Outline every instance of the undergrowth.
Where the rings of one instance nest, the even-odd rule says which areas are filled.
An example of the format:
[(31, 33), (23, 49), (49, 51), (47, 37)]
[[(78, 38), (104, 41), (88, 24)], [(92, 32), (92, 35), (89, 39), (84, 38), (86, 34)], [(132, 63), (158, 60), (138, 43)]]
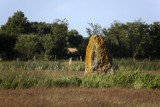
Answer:
[(66, 61), (13, 61), (7, 62), (3, 61), (5, 62), (0, 62), (0, 70), (13, 70), (17, 69), (26, 70), (40, 70), (38, 71), (45, 70), (60, 71), (84, 71), (85, 68), (84, 63), (85, 62), (75, 61), (71, 63), (73, 64), (69, 65), (70, 64)]
[(115, 59), (117, 60), (113, 60), (114, 66), (116, 70), (119, 70), (113, 75), (108, 74), (106, 75), (92, 75), (83, 77), (74, 75), (75, 76), (65, 76), (65, 75), (60, 77), (52, 76), (48, 76), (42, 71), (67, 71), (65, 72), (72, 71), (84, 71), (85, 67), (84, 62), (73, 61), (72, 64), (69, 65), (68, 61), (25, 61), (27, 62), (21, 61), (1, 61), (0, 64), (0, 88), (9, 89), (30, 88), (32, 87), (37, 88), (64, 87), (77, 87), (98, 88), (104, 88), (115, 87), (136, 88), (147, 88), (151, 89), (160, 88), (160, 75), (150, 74), (147, 72), (143, 72), (146, 71), (159, 71), (160, 69), (160, 61), (158, 60), (152, 61), (150, 62), (146, 60), (137, 61), (133, 61), (130, 59)]
[[(8, 61), (10, 62), (5, 61), (1, 61), (0, 64), (0, 70), (13, 70), (17, 69), (26, 70), (40, 70), (38, 71), (44, 70), (61, 71), (83, 71), (85, 70), (85, 66), (84, 62), (78, 61), (72, 61), (71, 65), (67, 60), (59, 60), (57, 61)], [(114, 59), (113, 61), (113, 65), (115, 69), (123, 70), (128, 71), (134, 71), (138, 70), (143, 71), (156, 71), (160, 70), (160, 60), (146, 61), (148, 60), (138, 60), (134, 61), (130, 59)]]
[(32, 88), (30, 87), (37, 88), (41, 88), (60, 87), (76, 87), (95, 88), (106, 88), (115, 87), (134, 88), (142, 88), (155, 89), (159, 89), (160, 87), (160, 75), (156, 75), (148, 74), (140, 72), (139, 71), (135, 72), (122, 73), (120, 72), (113, 75), (108, 74), (106, 75), (97, 75), (95, 74), (83, 77), (74, 76), (62, 77), (57, 78), (55, 77), (51, 77), (47, 76), (42, 73), (34, 72), (34, 73), (22, 71), (23, 72), (18, 72), (14, 71), (16, 72), (1, 73), (0, 78), (0, 88), (9, 89)]

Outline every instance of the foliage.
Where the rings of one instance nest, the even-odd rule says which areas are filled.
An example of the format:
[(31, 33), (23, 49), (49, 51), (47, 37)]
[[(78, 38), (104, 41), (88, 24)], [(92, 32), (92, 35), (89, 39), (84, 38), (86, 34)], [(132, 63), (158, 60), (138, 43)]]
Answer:
[(55, 44), (53, 35), (44, 35), (40, 37), (40, 42), (42, 45), (43, 49), (44, 53), (43, 51), (44, 55), (44, 59), (47, 60), (51, 59), (52, 54), (52, 50), (53, 52), (55, 47), (56, 47), (56, 44)]
[[(154, 25), (150, 26), (144, 22), (143, 22), (140, 20), (137, 21), (124, 23), (117, 22), (115, 21), (108, 30), (106, 34), (107, 35), (106, 37), (109, 43), (111, 51), (111, 54), (112, 52), (114, 56), (123, 57), (130, 57), (132, 56), (135, 60), (136, 56), (138, 58), (148, 58), (152, 57), (155, 58), (159, 57), (158, 54), (157, 48), (154, 47), (160, 46), (156, 43), (158, 43), (159, 39), (159, 29), (160, 27), (157, 23), (156, 31), (152, 30), (153, 28), (154, 30), (153, 26)], [(155, 38), (155, 36), (154, 35), (156, 35), (156, 38), (158, 40), (152, 39)], [(155, 42), (156, 40), (157, 42)]]
[[(78, 51), (74, 56), (80, 56), (85, 57), (85, 50), (88, 43), (88, 38), (84, 38), (79, 34), (77, 30), (68, 30), (68, 24), (69, 26), (68, 20), (64, 19), (63, 20), (57, 19), (53, 23), (37, 22), (29, 22), (22, 11), (18, 11), (13, 14), (13, 16), (9, 17), (7, 23), (1, 26), (0, 31), (0, 38), (0, 57), (3, 57), (3, 59), (12, 59), (17, 57), (21, 57), (22, 54), (25, 59), (30, 59), (38, 54), (42, 58), (50, 60), (55, 56), (59, 59), (70, 57), (72, 55), (67, 53), (67, 48), (72, 47), (76, 47)], [(114, 57), (133, 57), (133, 59), (147, 58), (149, 59), (156, 58), (160, 58), (160, 49), (159, 51), (160, 45), (160, 22), (153, 22), (152, 24), (148, 24), (140, 20), (135, 20), (137, 21), (123, 23), (116, 21), (108, 28), (102, 28), (100, 24), (87, 23), (90, 25), (86, 29), (89, 36), (96, 34), (102, 35), (106, 37), (108, 47)], [(23, 37), (20, 35), (28, 35), (28, 38), (32, 35), (35, 35), (35, 44), (31, 39), (30, 44), (26, 42), (25, 46), (30, 50), (34, 50), (34, 51), (29, 53), (19, 49), (13, 46), (23, 47), (23, 43), (20, 44), (20, 40), (17, 40), (17, 36), (19, 36), (19, 39)], [(17, 51), (13, 49), (17, 49), (21, 54), (17, 54)], [(38, 49), (33, 49), (33, 47), (37, 48)], [(38, 46), (36, 45), (38, 40)], [(29, 38), (25, 42), (28, 40), (29, 42)]]
[(0, 84), (0, 87), (3, 88), (11, 89), (24, 88), (29, 88), (35, 86), (38, 82), (38, 80), (43, 79), (43, 75), (40, 76), (39, 74), (39, 76), (34, 74), (30, 74), (26, 72), (11, 72), (7, 73), (1, 72), (1, 80), (2, 80)]
[[(38, 26), (36, 33), (37, 35), (34, 34), (22, 35), (19, 36), (15, 47), (18, 51), (29, 59), (33, 58), (36, 54), (40, 54), (44, 56), (44, 59), (48, 59), (47, 60), (51, 59), (53, 55), (59, 56), (63, 56), (65, 54), (66, 42), (67, 28), (68, 30), (67, 24), (62, 23), (58, 22), (56, 22), (51, 25), (51, 32), (44, 29), (45, 25), (44, 23), (39, 23)], [(48, 34), (46, 33), (50, 32), (50, 34)], [(42, 35), (42, 34), (46, 34), (46, 35)]]
[(67, 37), (68, 25), (68, 21), (67, 23), (66, 19), (62, 20), (59, 20), (55, 21), (52, 25), (51, 23), (52, 33), (54, 38), (54, 42), (56, 45), (54, 49), (53, 55), (55, 55), (59, 57), (63, 57), (66, 53), (67, 43), (67, 39), (66, 41)]
[(127, 33), (129, 40), (130, 47), (132, 54), (134, 58), (138, 55), (144, 56), (142, 55), (146, 54), (143, 52), (145, 51), (144, 49), (145, 45), (149, 44), (151, 41), (149, 39), (149, 34), (148, 29), (149, 29), (147, 24), (144, 22), (138, 21), (136, 21), (132, 23), (127, 23), (127, 29), (128, 29)]
[(127, 74), (117, 73), (114, 75), (99, 75), (101, 76), (93, 75), (89, 76), (85, 78), (84, 79), (82, 82), (82, 87), (91, 87), (96, 88), (113, 87), (124, 87), (141, 88), (160, 88), (160, 83), (159, 85), (160, 78), (159, 74), (158, 76), (149, 74), (145, 74), (140, 72), (131, 72)]
[(0, 58), (5, 59), (12, 59), (16, 56), (13, 55), (16, 54), (16, 51), (14, 50), (15, 44), (17, 40), (17, 36), (3, 33), (0, 33)]
[(40, 53), (40, 51), (39, 47), (40, 49), (38, 37), (35, 35), (20, 35), (18, 38), (17, 43), (16, 41), (15, 49), (23, 55), (24, 55), (24, 58), (28, 58), (29, 59), (35, 57), (33, 56)]
[(135, 61), (131, 59), (114, 59), (113, 62), (115, 64), (113, 64), (115, 67), (115, 69), (125, 71), (138, 71), (136, 70), (145, 71), (156, 71), (160, 70), (160, 65), (159, 60), (149, 61), (147, 59), (143, 60), (137, 60)]
[(126, 27), (123, 23), (118, 22), (114, 22), (114, 25), (113, 23), (109, 29), (108, 28), (108, 33), (106, 37), (107, 38), (109, 43), (108, 44), (111, 50), (111, 54), (112, 53), (112, 51), (114, 56), (123, 57), (120, 55), (126, 56), (127, 58), (128, 54), (130, 57), (131, 53), (130, 50), (128, 49), (130, 49), (128, 41), (129, 41), (126, 33), (128, 32), (125, 31)]
[(69, 47), (75, 47), (79, 48), (82, 43), (83, 39), (83, 38), (79, 33), (77, 30), (72, 30), (68, 31), (67, 35), (69, 35), (67, 37), (68, 41), (67, 39)]
[[(160, 55), (160, 49), (159, 51), (160, 47), (160, 22), (154, 22), (154, 23), (150, 25), (150, 32), (149, 30), (151, 40), (150, 49), (149, 47), (150, 51), (147, 53), (153, 56), (159, 57)], [(146, 48), (148, 48), (147, 46)]]
[(27, 70), (40, 70), (38, 71), (45, 70), (60, 71), (84, 71), (85, 68), (84, 63), (75, 61), (70, 65), (69, 64), (67, 61), (26, 61), (28, 62), (20, 61), (14, 61), (12, 62), (4, 62), (0, 64), (0, 70), (12, 70), (16, 69)]
[(102, 29), (101, 25), (98, 24), (88, 23), (89, 25), (90, 26), (86, 28), (86, 32), (88, 33), (89, 37), (95, 35), (95, 34), (100, 35), (102, 35)]
[(48, 24), (44, 22), (30, 22), (30, 29), (29, 33), (32, 33), (37, 35), (41, 35), (50, 34), (52, 33), (50, 24)]
[[(41, 61), (37, 60), (31, 61), (21, 61), (17, 60), (17, 61), (8, 62), (4, 61), (1, 61), (0, 68), (0, 70), (12, 70), (16, 69), (27, 70), (40, 70), (38, 71), (44, 70), (61, 71), (85, 71), (85, 66), (84, 62), (78, 61), (72, 61), (71, 65), (69, 65), (68, 59), (67, 61), (63, 60), (53, 61)], [(131, 59), (114, 59), (113, 61), (113, 65), (115, 69), (115, 70), (127, 72), (128, 71), (136, 71), (138, 70), (146, 72), (151, 71), (159, 71), (160, 69), (160, 61), (158, 60), (150, 61), (150, 62), (146, 60), (139, 60), (134, 61)]]
[(6, 24), (1, 27), (2, 32), (3, 32), (16, 35), (19, 34), (27, 33), (28, 27), (29, 22), (28, 21), (23, 12), (19, 11), (18, 11), (16, 12), (15, 12), (13, 16), (8, 18), (8, 20)]
[(97, 88), (103, 88), (116, 87), (135, 88), (144, 88), (151, 89), (160, 88), (160, 75), (156, 75), (146, 74), (139, 71), (135, 72), (124, 73), (120, 72), (115, 74), (116, 75), (97, 75), (93, 74), (88, 76), (83, 77), (73, 76), (54, 77), (48, 76), (43, 73), (39, 71), (32, 72), (22, 71), (15, 71), (4, 73), (2, 70), (0, 73), (0, 88), (11, 89), (18, 89), (22, 88), (39, 87), (43, 88), (56, 87), (78, 87)]
[[(85, 70), (84, 66), (84, 62), (74, 62), (70, 65), (69, 66), (68, 62), (62, 61), (53, 61), (55, 62), (47, 61), (29, 61), (25, 62), (21, 61), (13, 62), (1, 62), (0, 67), (0, 88), (11, 89), (28, 88), (35, 87), (33, 88), (39, 87), (43, 88), (58, 87), (77, 87), (98, 88), (104, 88), (115, 87), (136, 88), (147, 88), (151, 89), (160, 88), (160, 75), (155, 75), (156, 71), (157, 69), (157, 73), (160, 69), (160, 65), (159, 61), (154, 61), (150, 62), (146, 61), (135, 61), (127, 59), (128, 60), (122, 59), (120, 60), (116, 59), (118, 60), (114, 60), (114, 65), (118, 64), (119, 65), (118, 72), (117, 72), (113, 75), (109, 74), (103, 75), (98, 75), (94, 74), (87, 76), (82, 77), (84, 76), (79, 75), (80, 71), (84, 71)], [(61, 74), (61, 76), (55, 75), (54, 74), (54, 73), (58, 73), (57, 72)], [(74, 71), (74, 75), (69, 73), (70, 71)], [(146, 71), (148, 71), (153, 71), (150, 73)], [(83, 72), (80, 73), (83, 74)]]

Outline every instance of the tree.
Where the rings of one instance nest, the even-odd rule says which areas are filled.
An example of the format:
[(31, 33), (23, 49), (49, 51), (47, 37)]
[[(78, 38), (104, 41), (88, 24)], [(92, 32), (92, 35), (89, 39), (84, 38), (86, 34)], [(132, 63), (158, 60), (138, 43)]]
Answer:
[(89, 37), (95, 35), (95, 34), (99, 35), (103, 35), (102, 30), (101, 24), (100, 26), (99, 24), (88, 23), (89, 25), (90, 26), (86, 28), (86, 32), (88, 33)]
[(0, 58), (5, 59), (10, 59), (14, 58), (14, 57), (16, 53), (14, 49), (15, 43), (16, 45), (17, 37), (18, 36), (6, 34), (2, 33), (0, 33)]
[[(62, 58), (66, 53), (67, 43), (66, 39), (68, 30), (68, 23), (64, 23), (64, 21), (59, 21), (59, 20), (51, 24), (39, 23), (37, 23), (31, 24), (33, 29), (34, 28), (33, 26), (35, 25), (35, 31), (32, 29), (34, 33), (35, 32), (38, 32), (36, 33), (35, 33), (27, 35), (21, 35), (18, 37), (18, 41), (17, 41), (15, 49), (19, 52), (25, 57), (28, 59), (33, 58), (33, 56), (38, 54), (44, 55), (44, 58), (48, 60), (51, 59), (55, 54), (58, 57)], [(49, 30), (45, 30), (48, 26)]]
[(67, 39), (69, 47), (76, 47), (77, 48), (82, 44), (83, 38), (79, 33), (77, 30), (72, 30), (68, 31), (67, 37), (68, 41)]
[(68, 25), (68, 23), (66, 19), (62, 20), (56, 20), (52, 25), (51, 23), (52, 33), (54, 40), (55, 47), (53, 53), (53, 54), (60, 57), (64, 57), (64, 56), (66, 53), (67, 43), (67, 39), (66, 41), (67, 37)]
[(144, 56), (146, 51), (145, 48), (146, 47), (148, 43), (150, 43), (149, 37), (149, 33), (148, 31), (149, 27), (146, 23), (141, 21), (142, 20), (140, 20), (130, 23), (128, 21), (127, 25), (128, 29), (128, 33), (130, 48), (132, 52), (133, 58), (135, 61), (136, 56)]
[(150, 25), (150, 32), (151, 44), (151, 48), (150, 46), (151, 53), (149, 53), (153, 56), (152, 57), (158, 58), (159, 57), (160, 59), (160, 49), (159, 51), (160, 47), (160, 22), (154, 22), (154, 23)]
[(84, 58), (85, 58), (86, 50), (89, 40), (89, 38), (88, 37), (84, 37), (81, 45), (80, 46), (79, 50), (78, 50), (80, 55)]
[(56, 45), (54, 40), (54, 36), (52, 35), (42, 35), (40, 38), (40, 43), (42, 44), (43, 50), (43, 55), (45, 60), (49, 60), (53, 58), (54, 51), (57, 46)]
[(129, 40), (127, 32), (127, 26), (123, 23), (115, 21), (107, 31), (105, 31), (106, 33), (105, 32), (107, 40), (109, 43), (109, 45), (111, 52), (113, 55), (114, 56), (120, 57), (125, 56), (127, 57), (130, 56), (131, 52), (130, 54)]
[(148, 49), (145, 49), (150, 47), (150, 42), (151, 44), (149, 33), (149, 27), (147, 23), (140, 21), (142, 20), (136, 20), (138, 21), (131, 22), (127, 22), (126, 24), (118, 22), (115, 21), (108, 30), (109, 40), (110, 38), (111, 44), (111, 49), (113, 54), (114, 52), (114, 55), (119, 56), (128, 57), (132, 56), (135, 61), (136, 56), (137, 57), (146, 57)]
[(20, 53), (21, 53), (24, 59), (29, 59), (33, 58), (36, 54), (40, 54), (41, 50), (42, 52), (40, 45), (39, 39), (38, 39), (37, 35), (20, 35), (18, 38), (17, 43), (16, 41), (15, 49)]
[(52, 24), (51, 25), (52, 34), (55, 36), (59, 37), (63, 37), (67, 36), (68, 26), (68, 22), (65, 18), (64, 20), (56, 19), (58, 20), (54, 20), (56, 21)]
[(51, 28), (50, 24), (46, 24), (45, 22), (31, 22), (30, 24), (31, 28), (30, 29), (30, 33), (36, 34), (39, 35), (52, 34)]
[(23, 12), (19, 11), (15, 12), (13, 16), (8, 18), (8, 20), (6, 24), (1, 27), (2, 32), (3, 32), (16, 35), (27, 33), (29, 23)]

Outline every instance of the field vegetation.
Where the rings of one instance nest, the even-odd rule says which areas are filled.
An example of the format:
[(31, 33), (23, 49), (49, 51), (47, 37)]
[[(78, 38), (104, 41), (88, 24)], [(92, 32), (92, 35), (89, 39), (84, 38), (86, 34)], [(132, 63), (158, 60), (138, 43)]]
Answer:
[(82, 107), (105, 107), (125, 107), (123, 106), (132, 107), (158, 107), (160, 98), (160, 62), (159, 60), (149, 61), (145, 60), (133, 61), (130, 59), (115, 59), (113, 60), (116, 70), (114, 75), (109, 74), (105, 75), (98, 75), (94, 74), (89, 76), (83, 76), (85, 70), (84, 63), (79, 61), (73, 61), (70, 66), (68, 60), (54, 61), (26, 61), (28, 62), (20, 61), (4, 61), (0, 62), (0, 107), (10, 107), (8, 106), (17, 107), (40, 107), (54, 107), (52, 106), (61, 107), (69, 107), (73, 106)]
[(69, 61), (55, 61), (51, 62), (43, 61), (31, 61), (25, 62), (21, 61), (5, 62), (1, 62), (0, 67), (0, 86), (1, 88), (10, 89), (31, 88), (31, 87), (38, 88), (60, 87), (77, 87), (98, 88), (120, 87), (135, 88), (149, 88), (153, 89), (160, 88), (160, 75), (156, 75), (160, 72), (160, 65), (159, 60), (150, 62), (146, 61), (136, 61), (121, 59), (122, 60), (117, 59), (115, 61), (114, 59), (115, 70), (115, 74), (113, 75), (109, 74), (105, 75), (98, 75), (94, 74), (87, 76), (83, 76), (84, 71), (85, 69), (84, 62), (77, 61), (73, 61), (70, 66), (68, 62)]

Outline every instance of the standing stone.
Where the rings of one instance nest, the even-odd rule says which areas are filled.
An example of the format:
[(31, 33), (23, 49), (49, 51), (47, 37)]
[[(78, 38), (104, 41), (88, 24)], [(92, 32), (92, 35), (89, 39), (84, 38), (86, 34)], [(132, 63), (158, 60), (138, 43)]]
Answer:
[(88, 44), (86, 51), (85, 64), (85, 75), (88, 74), (94, 73), (101, 74), (107, 73), (107, 72), (111, 70), (109, 69), (112, 69), (111, 71), (113, 71), (112, 63), (111, 57), (110, 57), (108, 49), (107, 49), (104, 37), (103, 37), (99, 35), (95, 35), (91, 37)]

